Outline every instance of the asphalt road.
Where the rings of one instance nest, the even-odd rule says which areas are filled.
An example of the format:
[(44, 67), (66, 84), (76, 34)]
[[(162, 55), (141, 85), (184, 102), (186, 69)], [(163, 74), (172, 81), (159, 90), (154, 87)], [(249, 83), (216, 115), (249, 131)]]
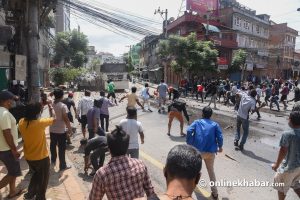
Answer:
[[(215, 162), (215, 169), (217, 180), (224, 184), (229, 181), (245, 181), (251, 184), (251, 181), (264, 181), (273, 182), (274, 173), (271, 168), (271, 163), (275, 161), (277, 156), (279, 139), (282, 131), (288, 128), (286, 119), (287, 113), (281, 113), (278, 117), (278, 113), (271, 113), (267, 111), (262, 113), (262, 120), (256, 121), (255, 116), (251, 116), (250, 133), (244, 152), (236, 151), (233, 147), (233, 138), (235, 130), (235, 118), (236, 114), (229, 109), (221, 107), (215, 112), (213, 119), (220, 123), (224, 136), (224, 152), (217, 155)], [(138, 111), (138, 120), (142, 122), (145, 133), (145, 144), (140, 145), (140, 157), (146, 164), (149, 170), (153, 184), (157, 193), (163, 193), (166, 188), (165, 180), (162, 171), (168, 151), (175, 145), (185, 143), (185, 138), (179, 137), (179, 124), (175, 119), (171, 133), (171, 137), (167, 136), (167, 124), (168, 120), (167, 115), (159, 114), (155, 108), (153, 113)], [(225, 186), (218, 187), (219, 191), (220, 199), (253, 199), (268, 200), (277, 199), (277, 192), (271, 187), (242, 187)], [(82, 182), (88, 194), (91, 186), (92, 178), (83, 173), (83, 156), (82, 151), (79, 147), (79, 141), (82, 137), (79, 128), (77, 128), (78, 132), (72, 137), (73, 145), (69, 147), (68, 157), (78, 171), (79, 180)], [(111, 130), (114, 124), (118, 124), (121, 119), (125, 118), (125, 114), (126, 101), (116, 107), (110, 108), (111, 122)], [(209, 199), (210, 194), (210, 190), (209, 186), (199, 186), (194, 195), (194, 199)], [(197, 103), (188, 99), (190, 106), (189, 111), (194, 119), (201, 115), (199, 108), (205, 104)], [(209, 179), (204, 163), (202, 171), (202, 182), (208, 183)], [(286, 199), (297, 199), (296, 195), (290, 190)], [(77, 93), (77, 100), (83, 94)], [(108, 154), (106, 162), (110, 159)]]

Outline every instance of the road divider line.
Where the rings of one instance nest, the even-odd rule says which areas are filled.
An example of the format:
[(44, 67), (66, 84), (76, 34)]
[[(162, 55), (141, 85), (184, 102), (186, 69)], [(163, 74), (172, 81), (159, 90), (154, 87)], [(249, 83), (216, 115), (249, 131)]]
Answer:
[[(163, 170), (165, 165), (160, 162), (159, 161), (155, 159), (151, 156), (144, 152), (140, 150), (139, 153), (141, 157), (149, 162), (161, 170)], [(210, 192), (206, 191), (205, 189), (201, 188), (198, 186), (197, 186), (194, 191), (197, 193), (200, 193), (203, 197), (208, 198), (211, 196)]]

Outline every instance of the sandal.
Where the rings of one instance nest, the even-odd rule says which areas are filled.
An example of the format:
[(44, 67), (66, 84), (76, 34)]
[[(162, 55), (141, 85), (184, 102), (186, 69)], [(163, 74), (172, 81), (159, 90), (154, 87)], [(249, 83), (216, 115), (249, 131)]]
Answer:
[(21, 189), (13, 195), (9, 195), (5, 198), (7, 199), (11, 199), (21, 195), (24, 191), (25, 190)]

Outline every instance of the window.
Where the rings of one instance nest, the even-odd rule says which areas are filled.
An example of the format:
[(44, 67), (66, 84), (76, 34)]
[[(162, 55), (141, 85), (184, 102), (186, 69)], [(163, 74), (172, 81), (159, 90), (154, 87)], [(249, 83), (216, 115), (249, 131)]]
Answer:
[(244, 26), (245, 29), (249, 30), (250, 29), (249, 22), (247, 21), (245, 21)]
[(235, 24), (236, 26), (240, 26), (241, 22), (241, 19), (238, 17), (236, 17), (235, 20)]
[(260, 29), (259, 25), (256, 25), (256, 33), (259, 34), (260, 34)]

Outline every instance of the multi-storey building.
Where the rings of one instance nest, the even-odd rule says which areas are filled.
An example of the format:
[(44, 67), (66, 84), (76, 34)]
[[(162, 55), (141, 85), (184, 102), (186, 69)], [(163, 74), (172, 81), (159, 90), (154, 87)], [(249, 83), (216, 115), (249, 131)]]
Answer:
[(239, 49), (244, 49), (247, 53), (247, 57), (246, 62), (247, 66), (246, 71), (248, 71), (248, 75), (255, 75), (259, 77), (265, 76), (269, 58), (269, 54), (268, 47), (270, 32), (270, 16), (265, 14), (257, 15), (255, 10), (253, 10), (242, 5), (235, 0), (220, 0), (220, 22), (236, 31), (236, 39)]
[[(222, 24), (216, 19), (205, 17), (198, 14), (196, 15), (192, 13), (186, 12), (182, 16), (178, 18), (174, 21), (168, 24), (167, 29), (169, 35), (176, 34), (174, 35), (186, 36), (193, 32), (196, 32), (198, 40), (209, 40), (213, 42), (215, 46), (219, 53), (219, 60), (218, 67), (221, 73), (218, 76), (222, 75), (228, 67), (231, 62), (232, 58), (232, 52), (237, 48), (236, 35), (235, 31), (228, 27)], [(170, 66), (165, 66), (165, 78), (167, 82), (176, 85), (179, 81), (180, 77), (173, 73)], [(206, 79), (208, 74), (199, 74), (199, 76), (206, 76)], [(212, 76), (217, 77), (215, 74)]]
[(142, 70), (142, 74), (143, 78), (148, 79), (149, 79), (150, 82), (159, 83), (160, 81), (163, 77), (163, 68), (161, 65), (161, 61), (158, 54), (159, 43), (161, 38), (162, 38), (162, 35), (149, 35), (151, 36), (147, 36), (142, 40), (141, 44), (140, 57), (140, 61), (139, 65)]
[(270, 41), (270, 48), (271, 56), (268, 68), (268, 73), (271, 77), (276, 78), (280, 77), (286, 79), (293, 77), (293, 64), (296, 41), (296, 37), (298, 36), (298, 31), (288, 27), (287, 23), (276, 24), (275, 22), (271, 22)]
[(56, 23), (56, 33), (61, 32), (70, 31), (70, 7), (66, 4), (58, 3), (56, 7), (55, 19)]
[(294, 53), (294, 61), (292, 65), (293, 74), (293, 78), (298, 79), (300, 76), (300, 50), (296, 50)]

